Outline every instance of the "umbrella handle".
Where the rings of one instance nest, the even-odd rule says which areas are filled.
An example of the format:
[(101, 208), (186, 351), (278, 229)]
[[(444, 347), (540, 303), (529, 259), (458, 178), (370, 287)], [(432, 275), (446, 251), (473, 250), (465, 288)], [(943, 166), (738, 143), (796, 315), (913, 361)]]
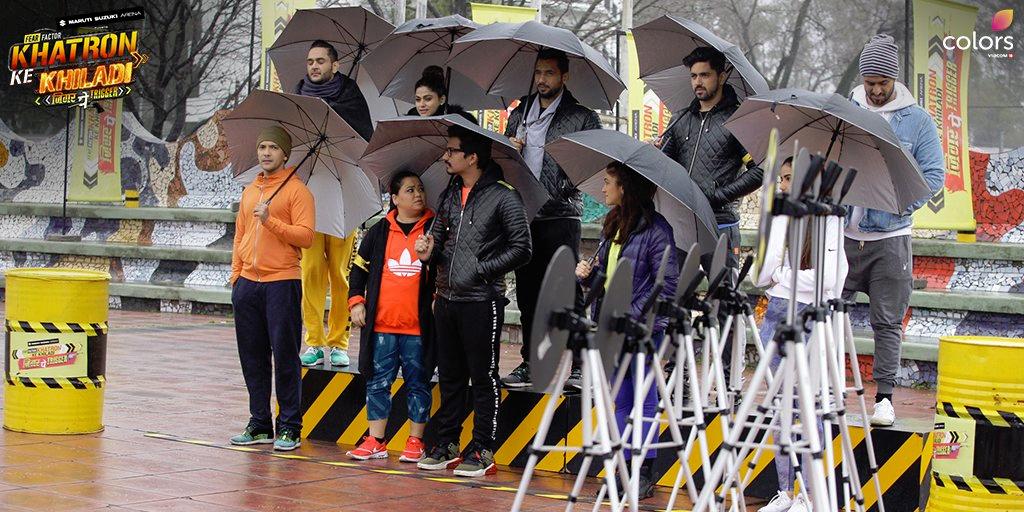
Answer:
[(320, 145), (326, 138), (322, 135), (310, 149), (300, 162), (296, 165), (288, 176), (269, 198), (263, 204), (269, 205), (276, 195), (278, 194), (306, 160), (317, 151)]

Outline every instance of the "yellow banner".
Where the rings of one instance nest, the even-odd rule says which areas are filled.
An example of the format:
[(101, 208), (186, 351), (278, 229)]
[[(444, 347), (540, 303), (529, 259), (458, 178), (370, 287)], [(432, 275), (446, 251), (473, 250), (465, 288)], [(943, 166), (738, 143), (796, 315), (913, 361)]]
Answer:
[[(537, 10), (533, 8), (476, 3), (470, 3), (473, 21), (482, 25), (494, 23), (519, 23), (536, 19)], [(508, 115), (518, 104), (518, 100), (512, 100), (507, 110), (477, 110), (477, 117), (482, 127), (503, 134), (507, 125)]]
[(654, 92), (648, 88), (640, 78), (639, 66), (636, 48), (632, 33), (627, 33), (626, 40), (628, 48), (629, 78), (628, 86), (629, 96), (629, 134), (638, 139), (646, 141), (659, 136), (667, 128), (671, 118), (671, 112)]
[(267, 52), (277, 38), (282, 32), (296, 10), (301, 9), (310, 9), (316, 7), (316, 0), (261, 0), (260, 4), (261, 12), (261, 31), (262, 61), (262, 88), (278, 92), (283, 92), (271, 60)]
[(87, 352), (87, 333), (44, 333), (10, 332), (9, 371), (11, 377), (84, 377), (88, 375)]
[(968, 89), (971, 48), (961, 49), (956, 46), (951, 50), (943, 46), (948, 37), (970, 36), (974, 30), (978, 8), (946, 0), (914, 0), (913, 12), (914, 22), (914, 70), (915, 84), (908, 84), (914, 91), (919, 105), (931, 115), (937, 126), (944, 151), (946, 166), (945, 187), (914, 214), (914, 227), (928, 229), (952, 229), (971, 232), (975, 231), (970, 173), (968, 134)]
[(537, 9), (529, 7), (519, 7), (479, 3), (470, 3), (473, 21), (482, 25), (485, 25), (498, 22), (507, 23), (518, 23), (537, 19)]
[(121, 202), (123, 198), (120, 172), (122, 112), (122, 100), (107, 100), (95, 102), (104, 112), (99, 112), (94, 108), (74, 108), (74, 115), (69, 131), (69, 150), (72, 156), (67, 200), (79, 202)]

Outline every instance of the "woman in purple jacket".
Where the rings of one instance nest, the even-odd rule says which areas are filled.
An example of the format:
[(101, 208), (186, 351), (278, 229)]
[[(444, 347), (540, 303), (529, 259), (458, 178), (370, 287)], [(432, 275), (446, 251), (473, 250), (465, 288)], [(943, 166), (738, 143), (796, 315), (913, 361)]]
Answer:
[[(655, 211), (654, 198), (657, 188), (653, 183), (619, 162), (612, 162), (606, 168), (602, 190), (606, 203), (611, 209), (605, 217), (596, 263), (584, 259), (577, 265), (576, 274), (584, 286), (606, 286), (610, 282), (619, 261), (629, 259), (634, 269), (631, 303), (631, 315), (640, 320), (644, 305), (650, 299), (661, 264), (664, 248), (674, 244), (672, 228), (663, 216)], [(634, 407), (634, 387), (644, 380), (632, 375), (632, 369), (627, 374), (615, 399), (617, 425), (622, 431)], [(646, 455), (640, 474), (640, 499), (651, 497), (654, 491), (653, 468), (656, 452), (650, 449)], [(675, 250), (671, 250), (665, 274), (665, 285), (660, 295), (667, 298), (674, 296), (679, 273)], [(657, 391), (653, 385), (643, 402), (643, 416), (654, 417), (657, 411)], [(656, 344), (660, 344), (668, 318), (657, 317), (652, 337)], [(607, 277), (604, 283), (594, 283), (595, 268), (601, 268)], [(646, 422), (643, 433), (644, 439), (654, 424)]]

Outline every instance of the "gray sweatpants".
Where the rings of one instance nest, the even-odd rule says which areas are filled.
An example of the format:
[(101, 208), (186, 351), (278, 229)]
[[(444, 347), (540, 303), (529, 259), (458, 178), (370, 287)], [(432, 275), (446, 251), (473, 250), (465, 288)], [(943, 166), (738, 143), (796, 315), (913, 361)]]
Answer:
[(891, 394), (895, 385), (896, 374), (900, 363), (900, 353), (903, 334), (903, 319), (907, 313), (912, 287), (911, 236), (899, 236), (870, 242), (862, 242), (848, 238), (845, 239), (845, 249), (849, 265), (849, 269), (844, 288), (843, 297), (848, 300), (852, 299), (855, 292), (863, 292), (869, 296), (869, 318), (874, 336), (874, 355), (873, 378), (877, 385), (877, 393)]

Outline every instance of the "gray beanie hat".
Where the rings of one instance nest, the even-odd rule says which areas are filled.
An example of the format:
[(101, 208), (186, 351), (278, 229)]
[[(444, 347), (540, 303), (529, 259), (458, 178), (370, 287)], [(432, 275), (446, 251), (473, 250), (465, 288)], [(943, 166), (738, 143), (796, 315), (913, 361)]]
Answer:
[(859, 63), (859, 71), (862, 76), (881, 76), (895, 79), (899, 77), (899, 49), (892, 36), (885, 34), (877, 34), (863, 47)]

